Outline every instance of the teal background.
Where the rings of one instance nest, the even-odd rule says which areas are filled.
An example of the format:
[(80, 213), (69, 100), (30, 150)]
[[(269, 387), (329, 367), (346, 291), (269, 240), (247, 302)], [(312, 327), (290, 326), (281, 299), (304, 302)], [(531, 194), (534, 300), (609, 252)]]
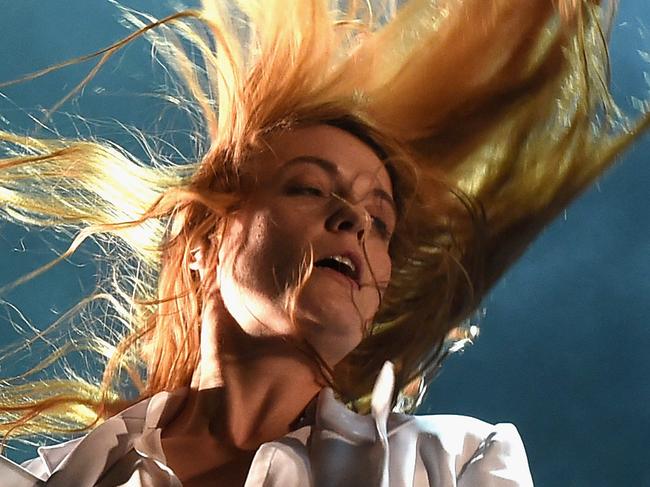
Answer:
[[(610, 171), (551, 225), (496, 287), (485, 302), (486, 314), (478, 342), (464, 353), (451, 358), (429, 391), (420, 412), (467, 414), (492, 422), (514, 422), (523, 436), (536, 486), (650, 486), (650, 354), (650, 257), (650, 192), (650, 139), (646, 136)], [(119, 22), (116, 8), (105, 0), (23, 0), (16, 2), (0, 1), (0, 80), (10, 80), (42, 67), (99, 49), (128, 32)], [(117, 139), (137, 152), (134, 141), (119, 136), (111, 120), (116, 119), (146, 131), (187, 128), (183, 121), (165, 111), (163, 102), (154, 94), (166, 92), (161, 70), (152, 65), (145, 41), (135, 43), (114, 59), (85, 91), (84, 96), (63, 107), (62, 113), (82, 113), (86, 121), (61, 113), (54, 121), (62, 133), (96, 134)], [(613, 89), (621, 105), (630, 110), (630, 96), (650, 98), (648, 81), (650, 41), (650, 9), (647, 0), (622, 1), (612, 40)], [(41, 327), (94, 288), (98, 269), (87, 257), (88, 249), (43, 277), (3, 297), (20, 307), (34, 324)], [(62, 70), (35, 81), (0, 90), (0, 128), (23, 130), (34, 128), (27, 115), (51, 106), (88, 72), (88, 64)], [(8, 282), (54, 257), (54, 251), (65, 248), (65, 239), (4, 224), (0, 228), (0, 285)], [(122, 3), (161, 16), (172, 11), (158, 2), (139, 0)], [(15, 337), (3, 310), (0, 314), (0, 340), (6, 343)], [(180, 133), (177, 144), (189, 155), (189, 142)], [(31, 451), (9, 452), (17, 461), (33, 455)]]

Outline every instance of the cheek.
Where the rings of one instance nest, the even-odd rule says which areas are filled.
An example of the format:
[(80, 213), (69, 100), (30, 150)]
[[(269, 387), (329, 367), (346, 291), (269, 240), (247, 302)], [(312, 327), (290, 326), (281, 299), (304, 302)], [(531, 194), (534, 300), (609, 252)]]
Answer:
[(380, 290), (383, 293), (388, 285), (391, 277), (392, 265), (391, 259), (388, 253), (386, 246), (383, 242), (378, 242), (374, 244), (368, 244), (366, 247), (366, 254), (367, 264), (372, 272), (372, 276), (370, 276), (370, 281), (366, 284)]
[(378, 312), (381, 301), (390, 281), (391, 273), (391, 261), (389, 256), (384, 251), (375, 255), (371, 261), (370, 266), (372, 273), (364, 289), (364, 293), (367, 297), (367, 305), (365, 317), (370, 320), (374, 319), (374, 315)]
[(255, 214), (237, 215), (231, 218), (226, 229), (219, 254), (219, 261), (217, 265), (217, 287), (224, 307), (241, 328), (252, 335), (265, 335), (270, 332), (281, 334), (289, 333), (291, 329), (286, 317), (285, 308), (287, 283), (291, 278), (290, 269), (296, 267), (289, 264), (291, 251), (285, 239), (274, 231), (276, 227), (262, 211)]
[(300, 240), (290, 233), (285, 225), (279, 225), (269, 209), (236, 218), (232, 224), (232, 230), (224, 242), (223, 263), (225, 268), (232, 269), (230, 276), (241, 290), (274, 299), (279, 297), (298, 279), (298, 272), (305, 253)]

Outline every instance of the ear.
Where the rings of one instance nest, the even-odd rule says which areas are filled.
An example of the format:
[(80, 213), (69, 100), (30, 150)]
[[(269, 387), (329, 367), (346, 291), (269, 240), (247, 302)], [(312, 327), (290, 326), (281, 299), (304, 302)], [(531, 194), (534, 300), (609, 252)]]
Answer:
[(191, 257), (189, 265), (189, 269), (198, 272), (201, 280), (203, 280), (205, 273), (205, 266), (204, 253), (202, 248), (199, 247), (191, 250)]
[[(201, 283), (204, 283), (206, 277), (209, 273), (207, 271), (211, 261), (210, 250), (208, 247), (209, 243), (207, 242), (196, 247), (190, 251), (190, 260), (188, 267), (191, 271), (198, 272)], [(210, 287), (216, 286), (219, 289), (219, 272), (217, 268), (216, 275), (213, 278), (215, 282), (208, 283)], [(218, 256), (217, 258), (217, 266), (218, 268)]]

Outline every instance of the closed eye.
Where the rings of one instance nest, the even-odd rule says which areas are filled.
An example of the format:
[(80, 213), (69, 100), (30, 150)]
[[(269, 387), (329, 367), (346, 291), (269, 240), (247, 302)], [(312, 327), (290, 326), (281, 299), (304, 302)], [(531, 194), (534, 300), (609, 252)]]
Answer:
[(321, 197), (325, 196), (325, 193), (320, 189), (316, 187), (310, 186), (292, 186), (287, 189), (287, 194), (292, 195), (303, 195)]
[(391, 235), (387, 224), (384, 220), (379, 217), (375, 216), (371, 216), (373, 226), (384, 239), (389, 239)]

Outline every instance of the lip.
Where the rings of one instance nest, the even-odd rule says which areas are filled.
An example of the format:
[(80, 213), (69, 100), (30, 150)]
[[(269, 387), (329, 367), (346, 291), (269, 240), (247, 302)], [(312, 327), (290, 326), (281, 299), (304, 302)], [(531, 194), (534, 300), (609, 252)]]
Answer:
[(360, 289), (360, 285), (353, 279), (331, 268), (327, 267), (316, 267), (315, 270), (325, 271), (327, 274), (343, 283), (344, 283), (348, 286), (353, 286), (356, 290)]
[(325, 258), (337, 255), (348, 258), (354, 265), (356, 270), (354, 278), (345, 275), (335, 270), (324, 267), (317, 267), (320, 269), (330, 270), (349, 282), (353, 283), (357, 289), (360, 289), (363, 275), (363, 262), (359, 255), (356, 252), (347, 250), (345, 251), (337, 251), (335, 250), (329, 253), (323, 254), (313, 262), (317, 262)]

